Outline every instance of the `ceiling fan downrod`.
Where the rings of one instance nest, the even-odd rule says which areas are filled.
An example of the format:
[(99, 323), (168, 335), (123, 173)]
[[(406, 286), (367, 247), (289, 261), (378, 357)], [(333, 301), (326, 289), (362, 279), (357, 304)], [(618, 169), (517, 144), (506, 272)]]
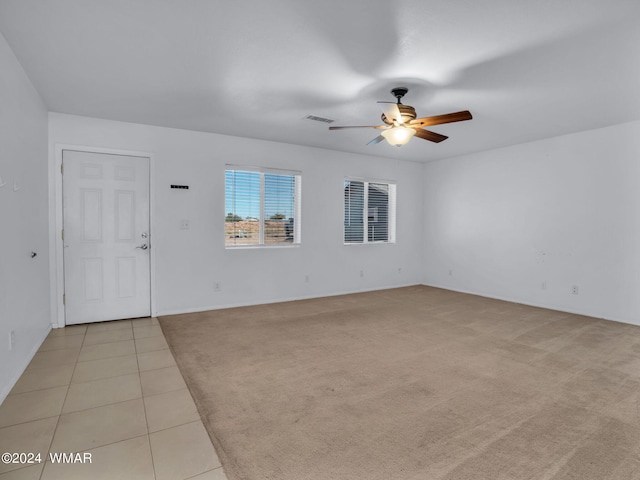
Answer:
[(398, 87), (394, 88), (390, 91), (393, 96), (397, 99), (397, 104), (401, 106), (401, 100), (407, 93), (408, 92), (408, 88), (404, 87)]

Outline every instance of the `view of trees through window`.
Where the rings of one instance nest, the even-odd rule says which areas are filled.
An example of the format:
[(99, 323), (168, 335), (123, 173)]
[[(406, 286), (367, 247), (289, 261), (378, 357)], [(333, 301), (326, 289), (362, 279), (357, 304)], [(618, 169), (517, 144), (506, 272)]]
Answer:
[(299, 215), (300, 175), (292, 174), (279, 174), (259, 171), (225, 170), (225, 246), (289, 245), (299, 243)]

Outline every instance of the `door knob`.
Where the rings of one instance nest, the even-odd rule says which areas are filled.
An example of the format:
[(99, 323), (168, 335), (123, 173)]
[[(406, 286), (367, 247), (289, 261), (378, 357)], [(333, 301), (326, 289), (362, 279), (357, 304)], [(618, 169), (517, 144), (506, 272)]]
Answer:
[(150, 247), (146, 244), (142, 244), (144, 245), (138, 246), (135, 248), (138, 249), (146, 250)]

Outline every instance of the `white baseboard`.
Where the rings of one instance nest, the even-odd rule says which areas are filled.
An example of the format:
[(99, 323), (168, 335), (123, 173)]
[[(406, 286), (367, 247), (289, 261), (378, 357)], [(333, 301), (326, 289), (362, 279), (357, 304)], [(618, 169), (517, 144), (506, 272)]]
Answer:
[(158, 313), (157, 316), (163, 316), (202, 312), (207, 311), (258, 305), (303, 300), (326, 297), (345, 295), (349, 294), (392, 289), (418, 285), (421, 283), (411, 283), (371, 288), (365, 288), (353, 290), (337, 292), (322, 293), (311, 295), (281, 298), (273, 300), (254, 302), (250, 301), (208, 306), (209, 307), (201, 307), (190, 309), (169, 309)]
[(467, 294), (540, 308), (603, 319), (605, 320), (640, 326), (640, 321), (635, 322), (631, 320), (618, 318), (610, 316), (601, 316), (593, 312), (583, 311), (576, 309), (564, 308), (553, 305), (534, 302), (481, 292), (462, 289), (431, 283), (421, 282), (423, 283), (410, 283), (397, 285), (369, 288), (356, 289), (347, 291), (323, 293), (302, 296), (288, 297), (267, 301), (253, 302), (249, 301), (224, 304), (213, 305), (195, 308), (179, 309), (170, 309), (159, 312), (156, 316), (166, 316), (232, 308), (285, 302), (351, 294), (405, 287), (417, 285), (422, 285)]
[(640, 326), (640, 321), (635, 321), (608, 316), (603, 316), (594, 312), (585, 311), (552, 305), (510, 298), (508, 297), (473, 291), (445, 286), (433, 283), (423, 283), (423, 285), (436, 288), (488, 298), (505, 301), (513, 303), (551, 310), (585, 316), (633, 325)]
[(0, 404), (2, 404), (10, 392), (24, 372), (31, 361), (48, 335), (52, 328), (49, 324), (48, 326), (41, 335), (41, 337), (34, 347), (31, 350), (29, 354), (19, 366), (19, 367), (10, 380), (7, 385), (4, 386), (2, 390), (0, 390)]

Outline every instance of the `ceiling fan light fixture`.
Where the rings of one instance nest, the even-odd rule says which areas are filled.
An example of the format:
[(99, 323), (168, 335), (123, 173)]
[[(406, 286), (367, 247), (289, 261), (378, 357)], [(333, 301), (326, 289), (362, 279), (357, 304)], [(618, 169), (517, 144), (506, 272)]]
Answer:
[(373, 128), (383, 130), (380, 134), (366, 145), (375, 145), (385, 140), (391, 145), (399, 147), (408, 143), (413, 136), (435, 143), (440, 143), (449, 137), (422, 128), (434, 125), (438, 125), (469, 120), (473, 118), (468, 110), (427, 117), (417, 118), (415, 110), (412, 106), (402, 104), (400, 100), (407, 93), (408, 89), (404, 87), (399, 87), (391, 90), (398, 102), (377, 101), (378, 105), (382, 111), (381, 119), (384, 125), (340, 126), (331, 126), (328, 130), (338, 130), (350, 128)]
[(403, 126), (397, 126), (383, 131), (381, 134), (387, 141), (390, 144), (398, 147), (407, 144), (416, 133), (415, 129)]

